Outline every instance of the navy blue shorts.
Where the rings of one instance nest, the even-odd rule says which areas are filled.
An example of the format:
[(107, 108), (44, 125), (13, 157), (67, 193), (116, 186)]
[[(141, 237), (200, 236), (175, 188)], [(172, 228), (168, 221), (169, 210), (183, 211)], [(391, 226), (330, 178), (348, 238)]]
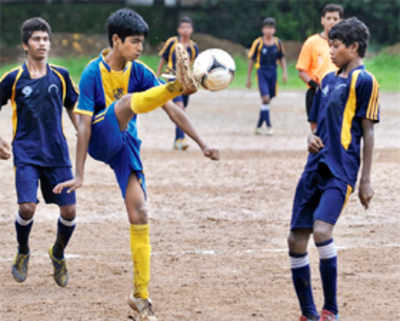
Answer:
[(182, 102), (184, 107), (187, 107), (189, 100), (189, 95), (179, 95), (181, 96), (176, 96), (173, 100), (173, 102)]
[(303, 173), (297, 186), (294, 201), (291, 223), (291, 230), (300, 229), (312, 229), (315, 221), (318, 220), (334, 225), (337, 221), (344, 206), (352, 190), (351, 186), (333, 176), (325, 171), (323, 172), (317, 170), (304, 172)]
[(34, 203), (38, 203), (37, 194), (38, 185), (40, 180), (40, 186), (43, 197), (46, 203), (56, 204), (59, 206), (71, 205), (76, 203), (75, 191), (67, 194), (65, 188), (61, 194), (55, 194), (51, 191), (57, 184), (73, 178), (71, 167), (44, 167), (27, 164), (16, 166), (15, 177), (18, 204), (30, 202)]
[(129, 129), (121, 132), (118, 121), (115, 114), (115, 102), (109, 106), (106, 110), (95, 115), (92, 124), (92, 131), (89, 146), (89, 154), (95, 159), (103, 162), (107, 164), (113, 169), (121, 191), (123, 198), (125, 198), (129, 178), (133, 171), (138, 179), (146, 196), (146, 189), (144, 173), (140, 157), (140, 150), (141, 142), (137, 137), (136, 130), (131, 123), (128, 125)]
[(277, 74), (276, 70), (273, 70), (273, 71), (260, 68), (257, 71), (257, 76), (259, 89), (261, 96), (268, 96), (271, 98), (275, 97), (277, 92)]

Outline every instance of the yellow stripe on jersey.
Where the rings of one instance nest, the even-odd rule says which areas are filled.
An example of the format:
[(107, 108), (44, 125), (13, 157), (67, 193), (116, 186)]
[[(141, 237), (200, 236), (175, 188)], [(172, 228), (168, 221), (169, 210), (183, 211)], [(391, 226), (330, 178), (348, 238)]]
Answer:
[(260, 40), (261, 40), (261, 37), (258, 38), (254, 40), (250, 49), (248, 53), (248, 58), (251, 59), (252, 59), (253, 54), (254, 56), (255, 50), (256, 50)]
[(193, 64), (196, 57), (196, 51), (194, 46), (194, 42), (192, 40), (190, 43), (191, 54), (192, 52), (191, 57), (191, 63)]
[(175, 37), (172, 37), (167, 40), (162, 48), (159, 53), (159, 56), (162, 56), (164, 54), (168, 47), (171, 43), (172, 41), (176, 41), (177, 39), (176, 35)]
[(20, 68), (22, 67), (16, 67), (14, 68), (13, 68), (7, 72), (3, 74), (4, 75), (0, 78), (0, 82), (1, 82), (11, 73), (19, 69)]
[(356, 92), (356, 86), (357, 80), (361, 71), (362, 70), (356, 70), (352, 75), (351, 83), (350, 88), (349, 95), (344, 111), (342, 124), (341, 137), (341, 143), (345, 150), (347, 150), (351, 144), (352, 138), (351, 132), (352, 126), (352, 122), (356, 112), (357, 101)]
[(59, 78), (62, 84), (62, 99), (63, 103), (65, 102), (66, 94), (66, 83), (64, 78), (61, 74), (61, 73), (51, 66), (50, 67), (52, 71), (54, 71)]
[(128, 92), (128, 87), (131, 73), (132, 63), (128, 62), (126, 67), (123, 71), (108, 70), (102, 61), (99, 66), (105, 98), (106, 106), (108, 106), (115, 101), (119, 99)]
[(93, 121), (92, 124), (95, 124), (104, 120), (105, 116), (104, 116), (102, 117), (101, 117)]
[(379, 89), (379, 85), (375, 78), (371, 73), (370, 76), (371, 76), (373, 81), (372, 88), (371, 96), (370, 97), (367, 111), (366, 115), (368, 119), (373, 120), (377, 120), (378, 118), (378, 103)]
[(18, 67), (19, 70), (14, 81), (12, 88), (11, 98), (12, 112), (12, 121), (13, 133), (13, 137), (14, 139), (17, 129), (17, 124), (18, 118), (16, 100), (15, 102), (16, 91), (16, 87), (17, 83), (23, 72), (23, 68), (22, 67)]
[(169, 52), (168, 61), (168, 67), (172, 69), (173, 69), (173, 56), (175, 49), (176, 45), (178, 42), (177, 38), (176, 40), (171, 47)]

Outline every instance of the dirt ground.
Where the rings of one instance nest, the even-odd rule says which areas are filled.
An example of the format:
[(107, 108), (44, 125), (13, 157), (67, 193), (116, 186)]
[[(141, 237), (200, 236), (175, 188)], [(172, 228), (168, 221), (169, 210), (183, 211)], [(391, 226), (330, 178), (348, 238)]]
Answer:
[[(229, 91), (216, 93), (200, 92), (192, 97), (188, 114), (207, 143), (220, 149), (222, 158), (219, 162), (213, 162), (203, 157), (193, 142), (187, 152), (171, 151), (174, 127), (162, 110), (140, 117), (139, 132), (143, 140), (143, 160), (147, 177), (149, 199), (148, 204), (151, 217), (152, 267), (151, 296), (160, 321), (265, 321), (297, 321), (299, 316), (297, 300), (292, 287), (286, 243), (294, 191), (306, 159), (305, 138), (307, 132), (303, 104), (304, 92), (281, 92), (272, 105), (272, 118), (275, 129), (274, 137), (254, 136), (253, 131), (258, 112), (259, 99), (256, 91)], [(78, 226), (67, 250), (71, 284), (66, 288), (57, 288), (51, 276), (52, 268), (46, 253), (55, 238), (57, 207), (40, 203), (31, 236), (31, 257), (29, 275), (26, 283), (18, 284), (13, 280), (10, 271), (16, 248), (13, 220), (17, 210), (12, 161), (1, 161), (0, 228), (0, 321), (102, 321), (131, 320), (131, 313), (126, 303), (132, 284), (132, 270), (129, 245), (129, 227), (121, 196), (111, 170), (101, 163), (88, 159), (85, 184), (78, 192)], [(355, 192), (335, 229), (335, 238), (339, 251), (339, 302), (342, 321), (387, 321), (400, 319), (400, 224), (398, 192), (400, 188), (400, 113), (399, 108), (400, 94), (382, 93), (382, 121), (376, 128), (376, 146), (373, 170), (373, 184), (376, 194), (368, 211), (363, 210)], [(319, 308), (322, 304), (322, 293), (318, 269), (318, 256), (314, 246), (310, 244), (314, 293)], [(0, 114), (0, 136), (11, 139), (11, 109), (5, 106)], [(76, 138), (67, 120), (66, 131), (73, 156)]]

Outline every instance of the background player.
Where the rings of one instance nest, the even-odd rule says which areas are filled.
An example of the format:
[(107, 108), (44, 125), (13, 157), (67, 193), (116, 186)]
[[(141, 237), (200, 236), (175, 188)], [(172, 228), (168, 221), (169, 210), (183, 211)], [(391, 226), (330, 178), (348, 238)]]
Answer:
[(148, 289), (150, 278), (150, 247), (148, 217), (145, 205), (146, 191), (145, 180), (140, 155), (141, 142), (137, 136), (136, 115), (150, 111), (164, 104), (164, 108), (173, 120), (190, 134), (199, 144), (205, 156), (215, 160), (219, 158), (218, 151), (207, 147), (198, 136), (182, 110), (169, 100), (179, 95), (193, 93), (196, 89), (190, 70), (190, 60), (184, 47), (180, 44), (176, 44), (176, 81), (161, 86), (156, 76), (149, 68), (136, 60), (142, 52), (144, 39), (148, 32), (148, 25), (137, 12), (127, 9), (121, 9), (112, 14), (107, 21), (108, 36), (111, 48), (103, 51), (98, 58), (89, 63), (82, 75), (80, 83), (81, 93), (76, 111), (80, 116), (78, 128), (78, 139), (76, 161), (76, 178), (55, 187), (54, 191), (59, 193), (65, 188), (70, 192), (82, 186), (84, 174), (84, 167), (87, 151), (95, 159), (106, 163), (114, 170), (126, 207), (130, 224), (131, 249), (134, 268), (134, 290), (130, 296), (128, 302), (132, 309), (139, 312), (140, 320), (152, 321), (157, 320), (153, 312)]
[(293, 281), (302, 311), (301, 321), (318, 320), (318, 316), (313, 299), (307, 245), (312, 232), (320, 257), (320, 270), (325, 300), (320, 321), (338, 320), (337, 289), (337, 254), (332, 235), (335, 224), (350, 194), (354, 190), (360, 165), (361, 138), (363, 138), (363, 162), (359, 190), (359, 199), (367, 210), (374, 193), (371, 186), (371, 170), (374, 141), (374, 123), (379, 121), (378, 85), (373, 75), (365, 70), (362, 59), (365, 55), (370, 33), (364, 23), (353, 17), (343, 21), (334, 26), (329, 33), (331, 59), (340, 70), (328, 74), (324, 77), (315, 97), (310, 119), (318, 124), (316, 131), (310, 134), (308, 140), (308, 149), (310, 153), (303, 173), (297, 187), (294, 201), (290, 234), (288, 240)]
[[(271, 100), (277, 93), (277, 62), (279, 61), (283, 70), (282, 79), (286, 84), (287, 78), (287, 73), (286, 60), (284, 57), (284, 49), (280, 39), (274, 37), (276, 30), (276, 22), (274, 18), (268, 17), (263, 20), (262, 31), (263, 36), (255, 39), (248, 54), (249, 60), (247, 82), (246, 84), (247, 88), (251, 88), (251, 78), (254, 62), (256, 66), (258, 83), (262, 102), (259, 117), (255, 131), (256, 136), (263, 133), (270, 135), (273, 133), (270, 118), (270, 104)], [(262, 126), (265, 121), (267, 128), (266, 132), (262, 132)]]
[[(321, 23), (324, 30), (307, 38), (301, 50), (296, 66), (296, 68), (299, 72), (299, 77), (307, 84), (309, 88), (306, 93), (306, 100), (305, 98), (307, 117), (309, 117), (315, 93), (324, 75), (329, 72), (337, 69), (331, 60), (329, 53), (328, 34), (332, 27), (342, 19), (345, 11), (341, 5), (333, 4), (327, 4), (323, 9), (321, 15)], [(315, 129), (316, 124), (311, 123), (312, 129)]]
[[(177, 43), (180, 43), (187, 49), (192, 65), (199, 52), (199, 49), (196, 43), (191, 38), (193, 31), (193, 20), (189, 17), (185, 16), (180, 19), (178, 28), (177, 30), (178, 36), (170, 37), (165, 43), (159, 54), (161, 57), (157, 71), (157, 75), (160, 76), (163, 69), (164, 64), (167, 64), (167, 69), (170, 71), (175, 72), (176, 68), (176, 57), (175, 48)], [(186, 150), (189, 146), (186, 140), (184, 131), (178, 126), (176, 126), (174, 145), (174, 149), (179, 150)], [(181, 95), (174, 98), (173, 100), (183, 111), (188, 105), (189, 99), (189, 95)]]
[[(78, 97), (78, 93), (66, 69), (48, 64), (48, 56), (50, 48), (51, 29), (49, 25), (44, 19), (37, 17), (26, 20), (21, 27), (22, 45), (26, 55), (26, 60), (24, 64), (5, 74), (0, 81), (0, 106), (5, 105), (10, 98), (12, 107), (13, 137), (12, 147), (13, 151), (15, 170), (16, 189), (19, 207), (16, 217), (15, 225), (18, 243), (18, 250), (15, 261), (12, 267), (12, 275), (17, 282), (26, 281), (30, 251), (28, 242), (37, 203), (37, 190), (39, 181), (45, 202), (57, 204), (60, 209), (60, 216), (58, 220), (57, 238), (53, 247), (48, 251), (54, 268), (54, 279), (59, 286), (66, 286), (69, 278), (64, 257), (64, 250), (74, 230), (76, 213), (75, 202), (75, 193), (53, 194), (52, 189), (58, 183), (72, 178), (71, 166), (67, 144), (62, 127), (62, 108), (64, 104), (75, 127), (76, 123), (72, 111)], [(1, 139), (0, 154), (3, 159), (9, 158), (9, 145)]]

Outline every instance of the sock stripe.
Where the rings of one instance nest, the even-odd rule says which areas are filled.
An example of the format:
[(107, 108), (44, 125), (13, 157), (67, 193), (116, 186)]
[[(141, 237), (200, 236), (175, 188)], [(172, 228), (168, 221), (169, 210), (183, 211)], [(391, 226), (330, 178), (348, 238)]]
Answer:
[(60, 216), (59, 215), (59, 220), (61, 224), (66, 225), (64, 226), (72, 227), (76, 225), (76, 218), (75, 218), (72, 220), (67, 220), (63, 218)]
[(329, 259), (333, 258), (337, 256), (337, 250), (335, 245), (332, 238), (331, 240), (330, 240), (322, 243), (320, 243), (316, 244), (317, 248), (319, 253), (320, 259)]
[(269, 104), (262, 104), (261, 107), (261, 111), (269, 111)]
[(29, 225), (32, 221), (33, 223), (33, 218), (32, 218), (28, 220), (24, 219), (20, 214), (21, 213), (17, 212), (16, 217), (16, 222), (22, 226), (26, 226)]
[(295, 255), (290, 255), (290, 259), (291, 269), (298, 269), (309, 265), (310, 263), (308, 254), (307, 253), (299, 257), (298, 255), (294, 256)]

